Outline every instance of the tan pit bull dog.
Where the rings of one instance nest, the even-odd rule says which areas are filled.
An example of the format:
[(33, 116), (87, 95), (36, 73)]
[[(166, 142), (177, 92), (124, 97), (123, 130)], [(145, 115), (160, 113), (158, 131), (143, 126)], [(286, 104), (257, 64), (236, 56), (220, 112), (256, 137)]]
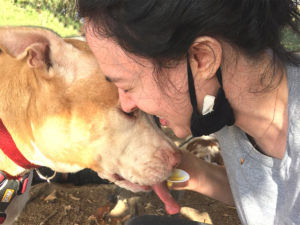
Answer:
[[(85, 42), (71, 39), (63, 39), (53, 32), (42, 28), (18, 27), (0, 27), (0, 118), (3, 124), (1, 135), (11, 136), (16, 148), (19, 152), (14, 152), (2, 142), (0, 152), (0, 171), (5, 171), (4, 175), (0, 175), (0, 204), (12, 203), (4, 210), (7, 215), (5, 224), (9, 224), (20, 212), (26, 201), (26, 193), (23, 174), (29, 171), (26, 167), (45, 166), (59, 172), (75, 172), (85, 168), (89, 168), (97, 172), (101, 178), (107, 179), (122, 187), (135, 191), (154, 190), (164, 202), (169, 213), (178, 213), (179, 207), (167, 192), (163, 182), (171, 173), (173, 169), (180, 161), (180, 154), (177, 149), (163, 134), (157, 127), (151, 117), (140, 111), (129, 114), (124, 113), (119, 107), (117, 90), (114, 85), (106, 80), (90, 50)], [(2, 193), (8, 181), (20, 179), (18, 194), (12, 201), (14, 191)], [(18, 197), (23, 203), (17, 204)], [(10, 209), (18, 211), (10, 213)]]

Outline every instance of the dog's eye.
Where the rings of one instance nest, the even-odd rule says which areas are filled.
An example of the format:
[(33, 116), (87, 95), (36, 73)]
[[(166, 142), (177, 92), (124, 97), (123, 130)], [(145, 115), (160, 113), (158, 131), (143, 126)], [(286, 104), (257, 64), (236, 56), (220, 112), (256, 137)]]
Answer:
[(46, 62), (47, 70), (49, 71), (52, 66), (53, 66), (51, 62), (49, 61), (50, 62)]
[(113, 81), (107, 76), (105, 76), (106, 81), (111, 82)]

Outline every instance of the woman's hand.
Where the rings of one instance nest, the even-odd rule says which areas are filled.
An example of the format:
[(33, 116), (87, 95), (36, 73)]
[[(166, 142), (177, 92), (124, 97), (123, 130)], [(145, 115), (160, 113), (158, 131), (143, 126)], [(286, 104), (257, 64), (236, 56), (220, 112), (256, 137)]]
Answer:
[(171, 187), (169, 186), (170, 189), (179, 190), (190, 190), (195, 191), (213, 198), (221, 201), (225, 203), (233, 205), (234, 203), (233, 198), (230, 187), (225, 168), (222, 166), (214, 165), (196, 157), (190, 153), (185, 150), (182, 155), (182, 159), (181, 164), (176, 168), (182, 169), (190, 175), (190, 179), (188, 181), (181, 183), (172, 183)]
[(190, 179), (185, 182), (175, 183), (168, 183), (169, 187), (169, 188), (177, 190), (196, 190), (200, 184), (202, 170), (201, 169), (201, 165), (204, 161), (196, 157), (192, 154), (186, 151), (184, 151), (182, 155), (182, 159), (181, 164), (176, 168), (182, 169), (188, 173), (190, 177)]

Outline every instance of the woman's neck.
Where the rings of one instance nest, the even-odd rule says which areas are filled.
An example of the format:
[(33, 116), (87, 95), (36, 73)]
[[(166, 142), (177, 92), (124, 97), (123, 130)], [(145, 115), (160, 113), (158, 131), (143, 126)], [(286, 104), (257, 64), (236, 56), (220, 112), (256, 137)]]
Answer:
[[(278, 69), (274, 70), (270, 66), (271, 55), (267, 53), (255, 62), (252, 60), (249, 64), (249, 59), (239, 54), (234, 66), (229, 67), (225, 65), (223, 75), (224, 90), (229, 101), (233, 108), (236, 121), (235, 125), (242, 129), (246, 133), (252, 137), (264, 154), (280, 159), (284, 156), (287, 131), (287, 117), (288, 91), (286, 74), (283, 69)], [(266, 87), (268, 81), (270, 88)], [(271, 83), (269, 78), (274, 78)], [(264, 80), (261, 79), (264, 74)]]

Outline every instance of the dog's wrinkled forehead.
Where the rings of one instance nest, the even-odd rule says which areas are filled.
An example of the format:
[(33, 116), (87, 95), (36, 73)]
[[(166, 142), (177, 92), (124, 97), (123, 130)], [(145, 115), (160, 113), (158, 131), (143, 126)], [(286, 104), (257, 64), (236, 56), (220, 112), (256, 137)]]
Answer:
[[(48, 77), (51, 78), (56, 75), (59, 75), (64, 78), (67, 84), (69, 84), (78, 78), (78, 76), (85, 75), (81, 72), (84, 68), (85, 74), (91, 74), (92, 70), (97, 70), (98, 68), (96, 61), (88, 49), (87, 44), (86, 47), (83, 41), (81, 45), (78, 41), (66, 41), (55, 33), (49, 30), (33, 27), (0, 27), (0, 48), (6, 53), (18, 60), (23, 60), (25, 59), (29, 67), (37, 69), (42, 69), (44, 68), (48, 70)], [(82, 63), (78, 63), (80, 59)]]
[(86, 43), (78, 40), (65, 40), (64, 48), (64, 52), (60, 52), (58, 55), (61, 57), (56, 56), (54, 50), (51, 56), (51, 60), (53, 61), (53, 65), (54, 72), (64, 77), (67, 84), (71, 84), (73, 81), (86, 78), (88, 76), (94, 73), (99, 73), (97, 74), (102, 75), (99, 67), (96, 60), (92, 54), (89, 50)]
[[(86, 42), (75, 38), (71, 39), (70, 38), (64, 39), (59, 36), (51, 30), (43, 29), (35, 27), (0, 27), (0, 49), (5, 53), (11, 56), (17, 60), (26, 62), (28, 67), (30, 68), (39, 70), (39, 74), (48, 80), (55, 78), (63, 79), (65, 84), (70, 87), (79, 81), (81, 82), (82, 89), (84, 89), (85, 81), (90, 84), (96, 81), (99, 82), (104, 76)], [(108, 83), (103, 86), (111, 86), (113, 85)], [(92, 80), (86, 80), (93, 76)], [(113, 90), (109, 90), (113, 93), (116, 92)]]

